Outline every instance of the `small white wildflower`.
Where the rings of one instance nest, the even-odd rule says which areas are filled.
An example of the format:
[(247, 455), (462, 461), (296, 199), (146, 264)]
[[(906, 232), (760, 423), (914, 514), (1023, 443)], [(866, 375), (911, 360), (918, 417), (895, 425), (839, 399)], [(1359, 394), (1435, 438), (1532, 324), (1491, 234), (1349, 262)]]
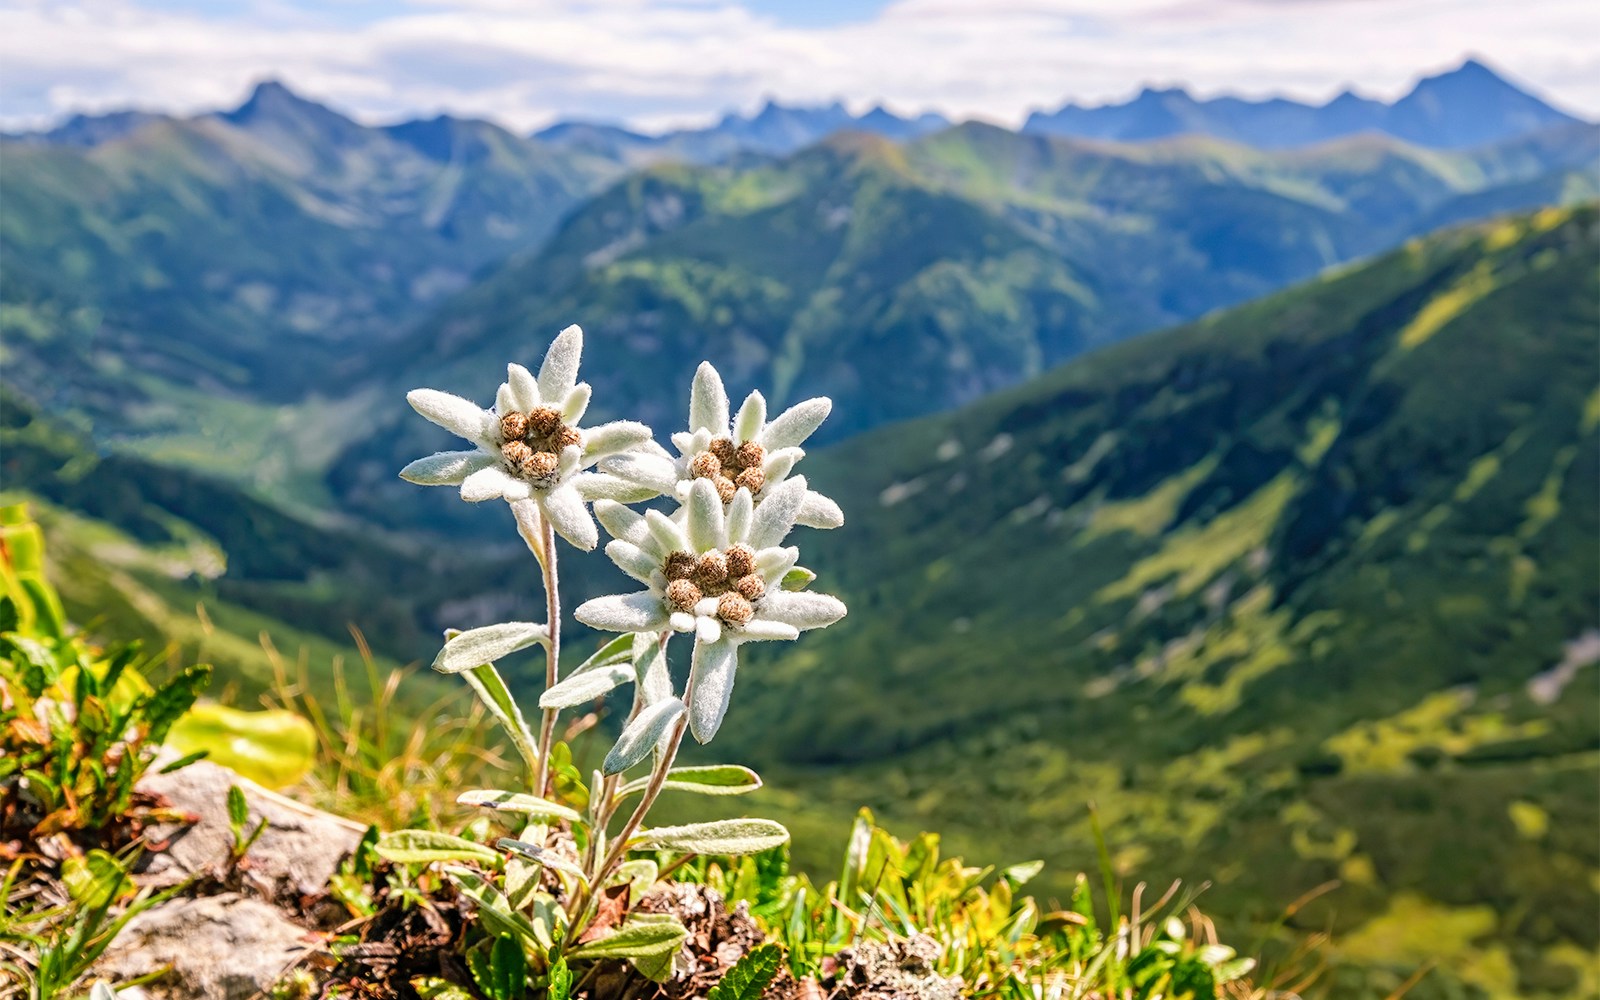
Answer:
[(651, 438), (649, 427), (635, 421), (616, 421), (585, 429), (578, 426), (590, 400), (590, 385), (576, 382), (582, 347), (582, 330), (576, 325), (565, 328), (550, 346), (536, 378), (521, 365), (510, 364), (493, 409), (485, 410), (469, 400), (434, 389), (415, 389), (406, 397), (418, 414), (474, 444), (476, 450), (442, 452), (411, 462), (399, 476), (419, 485), (458, 485), (462, 499), (473, 502), (502, 498), (512, 504), (519, 521), (526, 520), (533, 505), (560, 535), (581, 549), (593, 549), (599, 534), (585, 503), (601, 497), (633, 501), (654, 495), (609, 475), (585, 471), (603, 459), (638, 448)]
[(748, 490), (742, 490), (725, 506), (710, 479), (696, 479), (690, 486), (687, 503), (676, 520), (651, 509), (642, 515), (616, 502), (596, 501), (595, 512), (615, 540), (606, 545), (606, 555), (647, 590), (592, 599), (576, 609), (575, 618), (596, 629), (624, 632), (653, 632), (670, 629), (695, 635), (689, 709), (690, 730), (701, 744), (710, 741), (720, 726), (731, 696), (739, 646), (748, 641), (796, 639), (801, 631), (828, 626), (846, 615), (844, 603), (829, 595), (781, 590), (781, 581), (798, 560), (798, 549), (782, 545), (809, 494), (804, 477), (795, 477), (778, 486), (757, 506)]
[[(729, 402), (722, 379), (710, 362), (700, 364), (692, 384), (688, 431), (674, 434), (672, 439), (680, 454), (675, 460), (662, 448), (642, 449), (607, 460), (601, 469), (656, 495), (667, 495), (686, 502), (692, 485), (699, 480), (709, 481), (725, 504), (731, 504), (740, 489), (747, 490), (758, 508), (781, 486), (804, 453), (800, 445), (820, 426), (831, 410), (831, 399), (818, 397), (799, 402), (768, 422), (765, 398), (758, 392), (750, 392), (731, 422)], [(843, 513), (834, 501), (814, 491), (806, 492), (795, 523), (816, 528), (834, 528), (843, 525)]]

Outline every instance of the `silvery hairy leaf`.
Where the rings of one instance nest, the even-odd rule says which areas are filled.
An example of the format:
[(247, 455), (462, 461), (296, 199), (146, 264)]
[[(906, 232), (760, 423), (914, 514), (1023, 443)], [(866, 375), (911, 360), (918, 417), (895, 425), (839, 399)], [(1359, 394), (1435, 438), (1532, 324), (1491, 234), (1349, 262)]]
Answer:
[(750, 818), (741, 818), (678, 826), (657, 828), (640, 833), (629, 845), (643, 849), (655, 848), (714, 856), (736, 856), (754, 854), (787, 843), (791, 836), (782, 825), (770, 820)]

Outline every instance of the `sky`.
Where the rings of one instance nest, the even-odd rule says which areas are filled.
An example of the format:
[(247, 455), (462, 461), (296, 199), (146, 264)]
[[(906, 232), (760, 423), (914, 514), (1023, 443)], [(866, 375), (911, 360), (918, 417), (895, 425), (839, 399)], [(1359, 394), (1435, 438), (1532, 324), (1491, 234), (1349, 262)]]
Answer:
[(928, 110), (1015, 126), (1033, 109), (1126, 99), (1144, 85), (1184, 85), (1200, 95), (1290, 96), (1321, 102), (1349, 86), (1366, 95), (1392, 100), (1419, 76), (1450, 68), (1471, 54), (1560, 106), (1593, 119), (1600, 111), (1600, 3), (1590, 0), (788, 0), (0, 0), (0, 129), (37, 128), (74, 113), (136, 108), (188, 114), (240, 104), (254, 82), (271, 77), (361, 120), (379, 123), (441, 112), (487, 118), (524, 131), (567, 118), (615, 122), (648, 131), (710, 123), (729, 110), (750, 112), (768, 98), (803, 105), (842, 99), (857, 112), (880, 103), (904, 115)]

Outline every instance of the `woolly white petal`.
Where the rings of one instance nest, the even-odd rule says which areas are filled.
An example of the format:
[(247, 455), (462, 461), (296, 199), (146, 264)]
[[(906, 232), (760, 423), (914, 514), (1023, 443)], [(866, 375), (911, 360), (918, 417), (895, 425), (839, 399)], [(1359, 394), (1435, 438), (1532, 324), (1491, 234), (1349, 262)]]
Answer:
[(756, 506), (750, 530), (748, 544), (757, 549), (773, 546), (782, 541), (792, 528), (804, 498), (806, 490), (805, 477), (795, 477), (764, 496), (761, 502)]
[(481, 451), (453, 451), (437, 453), (412, 462), (399, 472), (400, 478), (419, 485), (458, 485), (469, 475), (495, 464), (497, 459)]
[(589, 600), (578, 607), (573, 616), (580, 622), (596, 629), (620, 632), (659, 632), (668, 622), (669, 617), (661, 596), (652, 590), (623, 595), (610, 595)]
[(798, 403), (778, 416), (763, 429), (759, 439), (764, 448), (772, 450), (800, 445), (816, 430), (831, 412), (832, 401), (826, 397), (816, 397)]
[(539, 372), (537, 385), (540, 398), (559, 405), (575, 387), (583, 343), (583, 335), (580, 327), (573, 325), (563, 330), (555, 339), (548, 350)]
[(807, 491), (804, 497), (799, 511), (796, 517), (796, 524), (822, 529), (830, 529), (842, 526), (844, 522), (843, 512), (833, 500), (814, 491)]
[(808, 592), (790, 592), (779, 590), (767, 594), (760, 602), (759, 613), (762, 618), (784, 623), (801, 630), (805, 630), (826, 627), (841, 619), (847, 612), (846, 606), (836, 598), (823, 594)]
[(707, 615), (698, 617), (696, 623), (696, 641), (702, 643), (713, 643), (718, 641), (722, 636), (723, 629), (720, 620), (716, 617)]
[(592, 464), (600, 459), (628, 450), (650, 439), (652, 431), (645, 424), (634, 421), (619, 420), (583, 430), (585, 464)]
[(694, 441), (695, 435), (689, 432), (680, 431), (672, 434), (669, 439), (682, 455), (692, 455), (694, 451)]
[(505, 498), (511, 501), (525, 499), (529, 494), (528, 483), (511, 476), (496, 464), (479, 470), (468, 475), (463, 479), (460, 490), (462, 498), (470, 502), (480, 502), (493, 499)]
[(655, 491), (619, 477), (604, 473), (582, 472), (574, 475), (571, 481), (582, 497), (587, 501), (606, 499), (623, 503), (636, 503), (651, 499), (658, 495)]
[(737, 632), (738, 641), (758, 641), (793, 640), (799, 637), (800, 631), (795, 626), (779, 621), (757, 618), (750, 621)]
[(555, 532), (579, 549), (587, 551), (593, 549), (598, 541), (598, 529), (577, 489), (570, 483), (565, 483), (537, 498), (542, 512)]
[(743, 542), (748, 536), (754, 508), (753, 498), (748, 489), (742, 487), (736, 491), (734, 499), (727, 507), (726, 522), (727, 539), (730, 544)]
[(695, 615), (686, 612), (678, 611), (671, 614), (669, 618), (669, 625), (675, 632), (690, 632), (695, 630), (698, 620)]
[(495, 411), (497, 415), (503, 415), (526, 408), (518, 405), (515, 392), (509, 383), (502, 383), (499, 387), (496, 394)]
[(688, 540), (680, 525), (658, 511), (653, 509), (646, 511), (645, 518), (651, 534), (660, 546), (668, 553), (676, 551), (687, 551), (690, 547)]
[(765, 422), (767, 410), (765, 399), (759, 391), (752, 391), (743, 402), (735, 420), (734, 435), (735, 444), (757, 439)]
[(653, 574), (660, 568), (660, 561), (637, 546), (624, 541), (614, 540), (605, 545), (605, 553), (619, 568), (639, 582), (649, 585)]
[(629, 452), (605, 459), (600, 470), (654, 490), (655, 495), (674, 494), (678, 481), (678, 474), (674, 465), (669, 459), (642, 452)]
[(559, 452), (558, 460), (557, 479), (565, 480), (590, 463), (586, 463), (583, 456), (583, 448), (579, 445), (570, 445)]
[(761, 576), (769, 591), (775, 589), (787, 573), (798, 562), (799, 550), (796, 546), (768, 548), (758, 551), (756, 555), (757, 574)]
[(729, 425), (729, 402), (720, 376), (709, 361), (701, 363), (695, 374), (691, 389), (689, 427), (691, 431), (710, 430), (714, 436), (727, 433)]
[(592, 388), (589, 383), (578, 383), (564, 401), (561, 406), (561, 412), (564, 422), (572, 426), (578, 425), (587, 410), (592, 392)]
[(764, 478), (769, 489), (786, 479), (793, 467), (805, 454), (804, 450), (795, 446), (768, 452), (763, 465)]
[(709, 742), (719, 729), (728, 707), (735, 678), (737, 663), (736, 643), (726, 638), (714, 643), (695, 643), (692, 671), (692, 695), (689, 707), (691, 731), (697, 741), (703, 744)]
[(643, 515), (625, 506), (621, 503), (609, 500), (597, 500), (594, 504), (594, 512), (600, 522), (614, 538), (643, 548), (651, 536)]
[(513, 363), (507, 365), (507, 380), (506, 385), (510, 390), (511, 401), (514, 409), (526, 412), (538, 407), (542, 401), (540, 392), (532, 374), (524, 366)]
[(685, 525), (692, 554), (699, 555), (714, 549), (719, 550), (726, 548), (728, 535), (723, 505), (715, 488), (709, 479), (696, 479), (692, 485), (686, 511)]
[(486, 440), (485, 435), (490, 423), (494, 420), (493, 415), (476, 404), (459, 396), (432, 389), (417, 389), (407, 393), (407, 400), (420, 415), (432, 422), (468, 440), (477, 442)]

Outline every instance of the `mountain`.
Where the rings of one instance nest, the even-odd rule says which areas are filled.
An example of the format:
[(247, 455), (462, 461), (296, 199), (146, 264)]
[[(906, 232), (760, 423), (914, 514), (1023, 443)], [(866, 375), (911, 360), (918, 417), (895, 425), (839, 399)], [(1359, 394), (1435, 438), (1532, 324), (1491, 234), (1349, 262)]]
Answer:
[(1198, 100), (1182, 88), (1146, 89), (1127, 103), (1096, 106), (1067, 105), (1054, 112), (1034, 112), (1025, 123), (1024, 132), (1127, 141), (1142, 141), (1186, 134), (1203, 134), (1264, 149), (1296, 148), (1365, 132), (1381, 132), (1425, 148), (1460, 149), (1493, 143), (1554, 126), (1579, 120), (1513, 85), (1477, 59), (1469, 59), (1454, 70), (1420, 80), (1408, 94), (1389, 105), (1345, 91), (1325, 105), (1315, 106), (1280, 97), (1257, 101), (1232, 97)]
[[(579, 321), (588, 333), (586, 371), (596, 385), (596, 407), (671, 428), (680, 418), (678, 396), (700, 358), (713, 357), (732, 381), (760, 388), (775, 404), (824, 393), (838, 404), (822, 440), (954, 406), (1027, 378), (1082, 351), (1265, 294), (1419, 234), (1436, 214), (1471, 214), (1462, 197), (1476, 193), (1486, 209), (1543, 195), (1576, 198), (1598, 194), (1585, 172), (1600, 130), (1576, 125), (1568, 136), (1462, 153), (1440, 153), (1369, 135), (1314, 149), (1271, 153), (1195, 138), (1141, 145), (1086, 143), (968, 123), (901, 146), (864, 135), (843, 134), (784, 160), (703, 167), (664, 165), (642, 172), (589, 201), (539, 253), (514, 260), (421, 322), (382, 379), (396, 390), (427, 384), (487, 399), (506, 359), (533, 357), (551, 330)], [(334, 461), (330, 489), (346, 507), (394, 525), (465, 526), (452, 504), (406, 496), (391, 474), (396, 464), (446, 441), (398, 415)], [(1526, 185), (1554, 176), (1572, 189)]]
[(1267, 933), (1289, 900), (1331, 879), (1343, 884), (1289, 918), (1299, 933), (1334, 927), (1333, 957), (1372, 967), (1338, 972), (1336, 996), (1386, 996), (1430, 955), (1439, 964), (1409, 996), (1576, 996), (1596, 944), (1600, 745), (1593, 709), (1600, 694), (1600, 397), (1595, 337), (1600, 212), (1593, 206), (1536, 213), (1446, 233), (1197, 323), (1110, 347), (958, 411), (869, 433), (808, 459), (807, 477), (846, 510), (847, 527), (800, 538), (805, 561), (852, 609), (843, 623), (790, 648), (750, 648), (716, 756), (757, 762), (782, 794), (769, 803), (806, 827), (862, 801), (903, 829), (938, 828), (958, 850), (1003, 863), (1041, 856), (1058, 878), (1095, 864), (1085, 803), (1096, 802), (1117, 858), (1153, 879), (1208, 880), (1207, 913)]
[(615, 166), (537, 144), (483, 122), (438, 121), (390, 129), (368, 128), (270, 82), (232, 112), (184, 120), (156, 118), (90, 146), (4, 142), (6, 210), (0, 218), (0, 251), (7, 263), (0, 291), (7, 383), (23, 385), (52, 412), (78, 411), (127, 437), (156, 432), (183, 434), (196, 413), (174, 414), (172, 402), (237, 404), (231, 416), (213, 412), (212, 421), (272, 422), (277, 404), (345, 396), (373, 353), (383, 351), (431, 304), (469, 285), (479, 269), (545, 240), (564, 214), (618, 171)]
[(577, 121), (557, 123), (537, 133), (534, 138), (550, 144), (616, 160), (637, 167), (662, 162), (715, 163), (740, 154), (779, 156), (791, 154), (839, 131), (858, 131), (900, 141), (914, 138), (948, 127), (951, 122), (939, 114), (925, 113), (914, 118), (903, 118), (879, 106), (861, 115), (852, 115), (841, 102), (815, 107), (788, 107), (769, 100), (757, 113), (748, 117), (730, 112), (715, 127), (676, 130), (652, 137), (610, 125)]

